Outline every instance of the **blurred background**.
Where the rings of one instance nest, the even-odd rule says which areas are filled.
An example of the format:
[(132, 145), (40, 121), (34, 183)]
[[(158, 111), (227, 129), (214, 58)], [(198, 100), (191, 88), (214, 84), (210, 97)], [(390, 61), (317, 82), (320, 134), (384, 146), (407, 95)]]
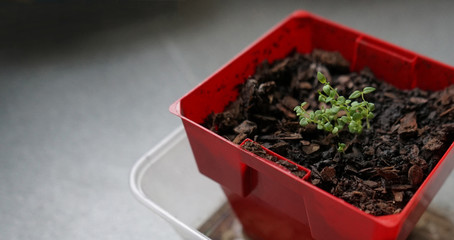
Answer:
[[(454, 24), (454, 1), (227, 1), (64, 1), (24, 0), (20, 1), (1, 1), (0, 9), (0, 239), (179, 239), (177, 234), (162, 220), (137, 202), (130, 192), (128, 182), (129, 171), (138, 158), (182, 123), (167, 111), (169, 105), (208, 76), (273, 26), (296, 9), (303, 9), (454, 66)], [(440, 204), (441, 209), (450, 207), (441, 204), (443, 199), (451, 196), (444, 194), (433, 201)], [(444, 189), (454, 189), (454, 180), (452, 173)]]

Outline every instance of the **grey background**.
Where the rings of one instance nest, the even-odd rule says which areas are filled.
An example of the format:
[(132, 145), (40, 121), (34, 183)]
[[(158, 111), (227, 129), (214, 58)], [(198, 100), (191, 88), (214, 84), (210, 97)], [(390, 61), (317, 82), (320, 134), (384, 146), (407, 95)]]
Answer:
[[(179, 239), (167, 224), (138, 203), (129, 191), (128, 176), (131, 167), (138, 158), (180, 124), (179, 120), (167, 111), (169, 105), (212, 73), (267, 30), (296, 9), (305, 9), (314, 13), (454, 66), (454, 24), (454, 2), (450, 1), (263, 1), (98, 1), (94, 3), (89, 1), (38, 1), (34, 4), (7, 2), (0, 3), (0, 239)], [(448, 183), (451, 187), (454, 181), (452, 176)]]

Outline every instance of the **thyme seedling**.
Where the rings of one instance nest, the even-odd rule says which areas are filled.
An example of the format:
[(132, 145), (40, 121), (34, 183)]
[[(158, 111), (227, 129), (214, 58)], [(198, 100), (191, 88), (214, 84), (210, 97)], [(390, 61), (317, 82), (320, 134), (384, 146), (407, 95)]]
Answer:
[[(300, 125), (304, 127), (311, 123), (316, 124), (317, 129), (326, 131), (336, 135), (347, 126), (350, 133), (359, 134), (363, 131), (363, 122), (365, 119), (367, 128), (370, 128), (370, 120), (374, 117), (373, 110), (375, 109), (375, 105), (365, 100), (364, 95), (375, 91), (375, 88), (371, 87), (365, 87), (362, 91), (356, 90), (346, 99), (345, 97), (338, 94), (337, 89), (333, 88), (322, 73), (318, 71), (317, 76), (318, 81), (324, 85), (322, 91), (318, 91), (319, 94), (318, 101), (324, 103), (321, 108), (315, 111), (307, 111), (303, 108), (308, 102), (303, 102), (300, 106), (296, 106), (294, 110), (299, 118)], [(338, 151), (341, 152), (345, 151), (346, 144), (342, 143), (338, 143)], [(358, 102), (356, 99), (361, 98), (362, 101)], [(328, 103), (332, 107), (327, 107)]]
[(338, 143), (338, 146), (337, 151), (340, 152), (344, 152), (346, 147), (346, 144), (344, 143)]

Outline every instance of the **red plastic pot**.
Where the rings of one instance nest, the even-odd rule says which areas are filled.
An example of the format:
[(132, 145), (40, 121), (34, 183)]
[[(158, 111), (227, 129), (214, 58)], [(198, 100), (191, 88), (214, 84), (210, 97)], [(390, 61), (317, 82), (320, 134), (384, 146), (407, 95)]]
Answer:
[(438, 90), (454, 83), (454, 68), (375, 38), (302, 11), (297, 11), (275, 27), (202, 83), (170, 107), (170, 111), (181, 118), (200, 172), (222, 185), (232, 207), (242, 223), (245, 231), (250, 237), (258, 239), (405, 239), (440, 187), (454, 167), (454, 143), (448, 150), (400, 214), (377, 217), (367, 214), (338, 198), (314, 186), (304, 179), (297, 178), (273, 163), (250, 153), (200, 125), (211, 112), (222, 112), (227, 104), (237, 98), (237, 85), (243, 83), (247, 77), (253, 74), (258, 64), (266, 59), (270, 62), (285, 57), (293, 48), (302, 53), (309, 53), (314, 49), (320, 49), (340, 52), (351, 64), (351, 71), (359, 71), (368, 66), (376, 76), (402, 89), (420, 88), (427, 90)]

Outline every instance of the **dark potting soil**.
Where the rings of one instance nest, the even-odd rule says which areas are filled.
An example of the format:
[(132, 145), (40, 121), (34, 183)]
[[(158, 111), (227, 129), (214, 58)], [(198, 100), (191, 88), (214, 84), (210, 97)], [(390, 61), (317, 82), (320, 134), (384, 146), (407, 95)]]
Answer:
[(298, 168), (298, 166), (290, 162), (286, 161), (268, 153), (262, 148), (260, 144), (250, 141), (246, 141), (242, 146), (242, 148), (251, 152), (258, 156), (268, 160), (276, 163), (283, 168), (286, 169), (292, 174), (300, 178), (303, 178), (306, 174), (306, 172)]
[[(207, 116), (204, 126), (237, 144), (241, 143), (245, 138), (250, 138), (267, 148), (311, 170), (311, 182), (320, 188), (346, 201), (367, 213), (378, 216), (399, 213), (447, 150), (454, 139), (454, 85), (440, 91), (432, 92), (418, 89), (408, 90), (400, 90), (382, 81), (378, 81), (368, 69), (355, 73), (349, 73), (349, 64), (339, 53), (315, 50), (310, 54), (303, 55), (293, 51), (287, 58), (271, 63), (265, 62), (258, 67), (255, 74), (239, 87), (239, 95), (237, 100), (228, 105), (224, 112)], [(365, 95), (366, 100), (375, 104), (374, 118), (369, 129), (365, 127), (361, 135), (354, 135), (344, 129), (336, 136), (317, 129), (313, 124), (302, 128), (293, 109), (303, 101), (307, 102), (307, 111), (319, 109), (318, 92), (322, 87), (316, 77), (317, 71), (321, 71), (340, 95), (348, 96), (355, 90), (360, 90), (367, 86), (376, 88), (376, 91)], [(337, 153), (337, 142), (345, 143), (347, 147), (345, 153)]]

